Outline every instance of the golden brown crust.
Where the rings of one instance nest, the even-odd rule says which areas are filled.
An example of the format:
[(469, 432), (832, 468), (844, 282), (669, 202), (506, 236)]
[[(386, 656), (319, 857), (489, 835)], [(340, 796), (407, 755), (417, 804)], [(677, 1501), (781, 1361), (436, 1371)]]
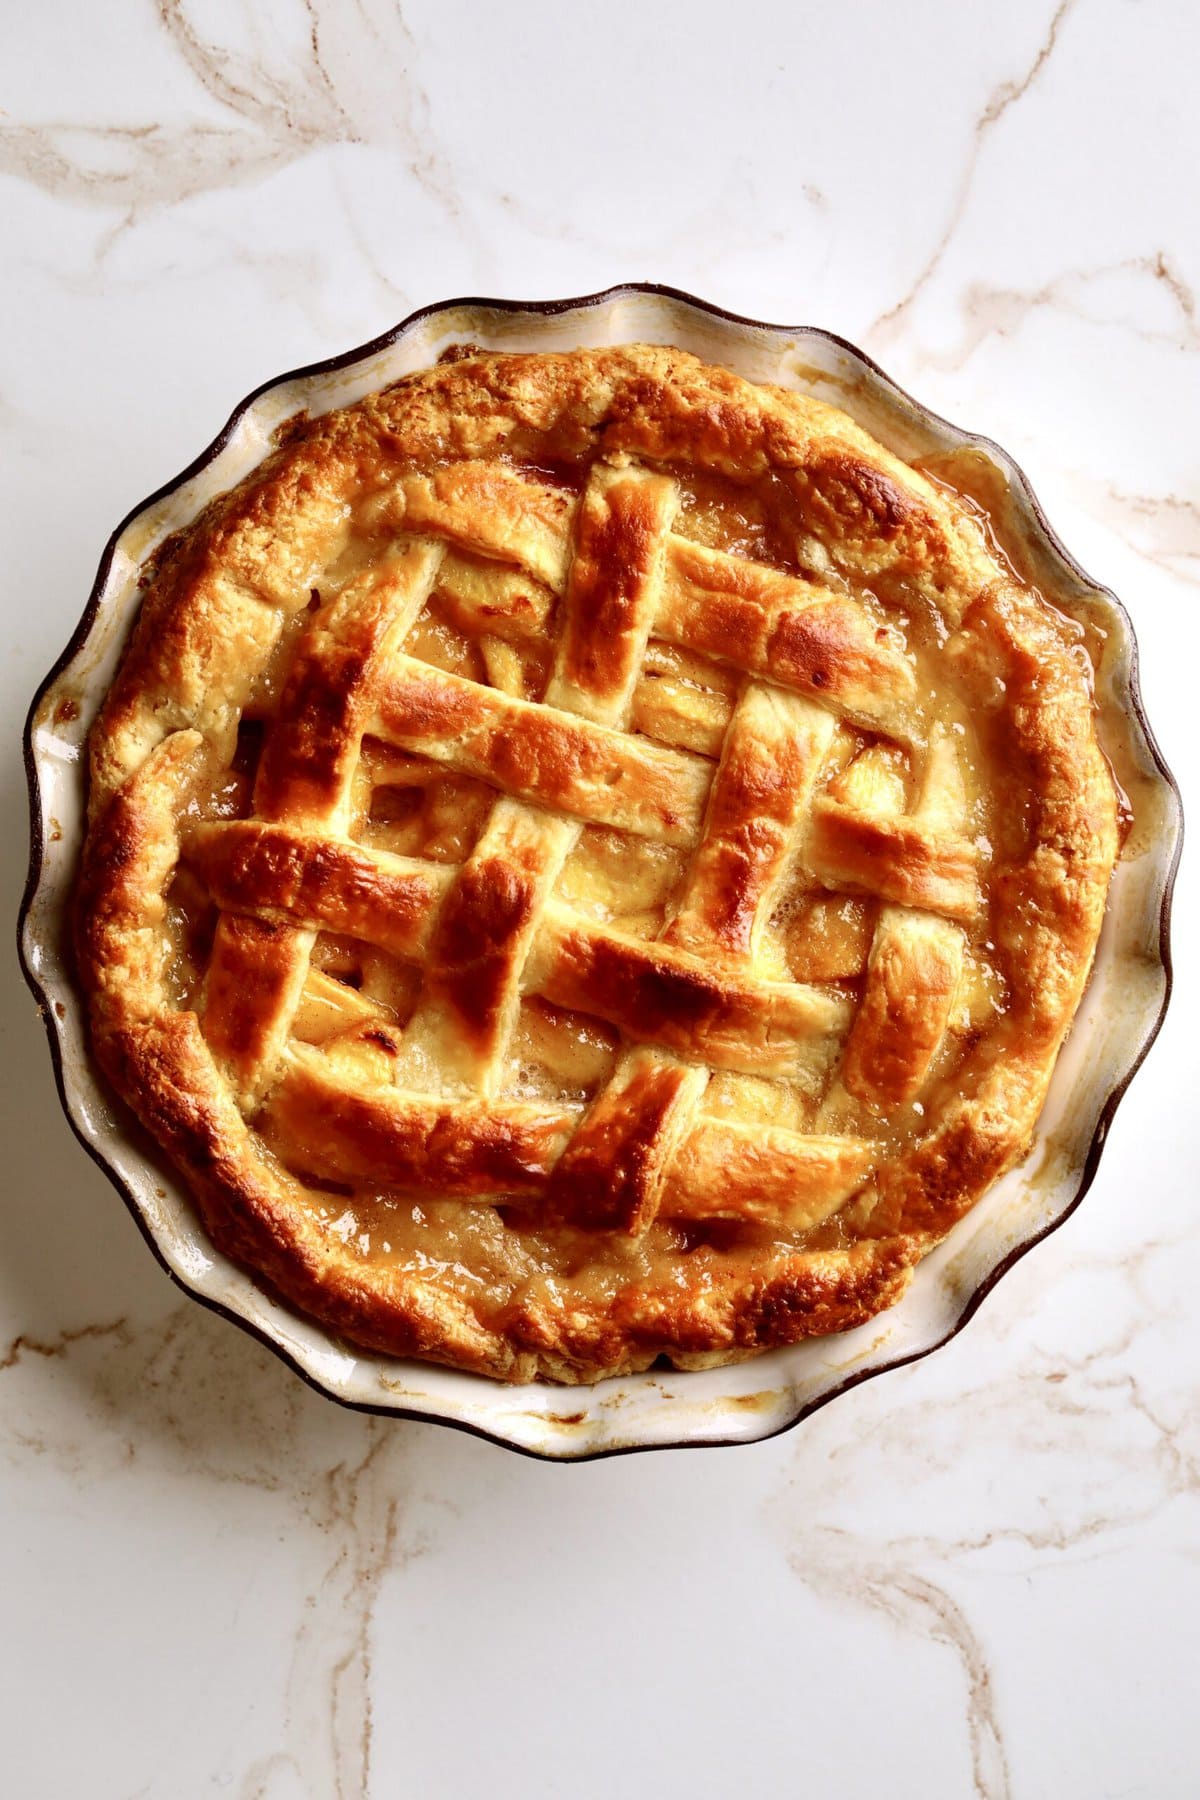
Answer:
[[(1095, 736), (1088, 672), (1063, 622), (1000, 566), (969, 512), (823, 404), (749, 384), (673, 349), (633, 347), (563, 356), (477, 356), (440, 367), (290, 433), (282, 448), (158, 556), (130, 645), (90, 741), (91, 811), (77, 910), (78, 954), (98, 1061), (193, 1186), (212, 1239), (298, 1305), (365, 1346), (518, 1379), (590, 1380), (667, 1357), (691, 1367), (855, 1325), (899, 1297), (917, 1260), (1024, 1150), (1090, 966), (1117, 848), (1115, 793)], [(428, 831), (410, 855), (400, 800), (376, 822), (368, 770), (407, 755), (427, 797), (442, 770), (460, 816), (482, 821), (449, 860)], [(571, 1030), (619, 1051), (589, 1051), (587, 1087), (524, 1093), (513, 1046), (533, 993)], [(775, 557), (704, 539), (688, 511), (691, 482), (713, 481), (772, 513)], [(606, 832), (615, 847), (608, 911), (563, 898)], [(442, 1259), (374, 1247), (423, 1207)], [(240, 723), (266, 719), (252, 800), (238, 772)], [(968, 757), (928, 697), (931, 672), (973, 734)], [(182, 870), (215, 912), (207, 940), (175, 888)], [(330, 978), (345, 944), (356, 945), (358, 989)], [(922, 1123), (895, 1137), (895, 1118), (923, 1095)]]

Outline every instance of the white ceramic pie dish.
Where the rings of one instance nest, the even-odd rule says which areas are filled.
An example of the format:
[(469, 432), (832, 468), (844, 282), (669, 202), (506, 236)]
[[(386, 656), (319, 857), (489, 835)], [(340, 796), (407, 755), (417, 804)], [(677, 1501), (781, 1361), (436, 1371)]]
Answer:
[[(1072, 1211), (1093, 1179), (1113, 1110), (1159, 1028), (1170, 990), (1168, 915), (1182, 826), (1179, 797), (1141, 711), (1132, 627), (1116, 599), (1086, 577), (1055, 538), (1020, 469), (996, 446), (946, 423), (912, 400), (855, 348), (823, 331), (759, 325), (665, 288), (631, 285), (584, 299), (538, 304), (463, 299), (424, 309), (369, 346), (272, 382), (240, 405), (219, 437), (183, 474), (129, 515), (108, 543), (84, 618), (32, 705), (26, 738), (32, 814), (31, 869), (20, 928), (21, 960), (45, 1017), (62, 1101), (77, 1135), (118, 1187), (164, 1266), (191, 1294), (250, 1329), (329, 1396), (351, 1406), (450, 1423), (535, 1455), (566, 1460), (655, 1446), (745, 1443), (781, 1431), (862, 1379), (930, 1352), (959, 1330), (1007, 1268)], [(473, 1375), (361, 1353), (292, 1311), (211, 1247), (180, 1179), (92, 1067), (63, 929), (85, 812), (83, 740), (112, 676), (137, 605), (139, 569), (155, 546), (258, 464), (279, 425), (302, 408), (313, 415), (341, 406), (434, 361), (448, 345), (468, 341), (490, 348), (547, 350), (632, 341), (671, 342), (739, 372), (833, 400), (888, 446), (986, 501), (1002, 546), (1054, 604), (1083, 623), (1096, 656), (1100, 739), (1133, 805), (1134, 822), (1126, 855), (1117, 868), (1093, 977), (1057, 1066), (1031, 1157), (990, 1191), (920, 1268), (902, 1304), (852, 1332), (771, 1352), (734, 1367), (699, 1373), (654, 1370), (585, 1388), (505, 1387)]]

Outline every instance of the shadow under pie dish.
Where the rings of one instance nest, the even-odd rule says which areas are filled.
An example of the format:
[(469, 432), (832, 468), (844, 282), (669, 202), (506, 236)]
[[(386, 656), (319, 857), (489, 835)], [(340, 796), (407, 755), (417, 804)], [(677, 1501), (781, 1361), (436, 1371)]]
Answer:
[(1092, 676), (1079, 628), (1008, 565), (976, 508), (815, 399), (748, 382), (670, 347), (492, 355), (455, 346), (454, 360), (406, 376), (344, 410), (290, 421), (268, 458), (166, 541), (142, 571), (142, 616), (90, 734), (90, 817), (76, 917), (95, 1056), (192, 1185), (212, 1239), (294, 1304), (361, 1346), (509, 1378), (590, 1381), (666, 1359), (689, 1370), (860, 1325), (900, 1295), (920, 1259), (1024, 1151), (1092, 958), (1118, 842), (1117, 794), (1096, 737)]

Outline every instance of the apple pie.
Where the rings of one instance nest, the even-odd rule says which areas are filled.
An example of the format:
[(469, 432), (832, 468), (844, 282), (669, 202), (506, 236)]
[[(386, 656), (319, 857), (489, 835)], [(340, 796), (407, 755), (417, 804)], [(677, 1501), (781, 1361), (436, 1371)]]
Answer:
[(212, 1241), (288, 1302), (359, 1346), (515, 1380), (591, 1381), (655, 1362), (698, 1368), (857, 1325), (901, 1297), (918, 1261), (1026, 1150), (1089, 971), (1118, 847), (1118, 795), (1096, 737), (1091, 667), (1078, 630), (1015, 575), (975, 506), (891, 454), (840, 411), (662, 347), (630, 346), (564, 354), (491, 354), (466, 348), (350, 408), (288, 423), (267, 460), (153, 556), (128, 649), (90, 737), (90, 816), (76, 905), (78, 960), (98, 1062), (192, 1191)]

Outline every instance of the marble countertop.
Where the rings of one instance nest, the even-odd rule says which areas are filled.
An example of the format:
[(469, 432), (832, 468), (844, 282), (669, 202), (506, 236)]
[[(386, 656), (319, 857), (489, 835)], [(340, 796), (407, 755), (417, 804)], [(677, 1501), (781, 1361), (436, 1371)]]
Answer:
[[(550, 1468), (445, 1430), (354, 1416), (315, 1396), (259, 1345), (172, 1288), (60, 1116), (36, 1010), (8, 956), (2, 1026), (6, 1175), (0, 1207), (0, 1477), (4, 1790), (25, 1800), (226, 1794), (245, 1800), (420, 1797), (779, 1793), (1087, 1800), (1194, 1796), (1200, 1783), (1200, 1335), (1195, 1076), (1200, 967), (1187, 927), (1197, 900), (1186, 858), (1177, 897), (1177, 992), (1162, 1037), (1119, 1111), (1095, 1186), (1073, 1219), (1005, 1278), (961, 1337), (929, 1360), (870, 1382), (769, 1444)], [(544, 298), (653, 278), (760, 318), (824, 325), (857, 342), (930, 405), (1011, 449), (1076, 557), (1123, 597), (1137, 626), (1147, 711), (1187, 796), (1200, 774), (1193, 695), (1200, 650), (1200, 238), (1196, 226), (1198, 13), (1183, 0), (1019, 0), (1005, 7), (612, 3), (602, 10), (373, 0), (55, 0), (0, 16), (0, 426), (4, 448), (4, 882), (11, 917), (23, 882), (26, 804), (17, 737), (29, 696), (76, 622), (112, 524), (210, 439), (240, 395), (279, 371), (361, 343), (419, 305), (457, 292)]]

